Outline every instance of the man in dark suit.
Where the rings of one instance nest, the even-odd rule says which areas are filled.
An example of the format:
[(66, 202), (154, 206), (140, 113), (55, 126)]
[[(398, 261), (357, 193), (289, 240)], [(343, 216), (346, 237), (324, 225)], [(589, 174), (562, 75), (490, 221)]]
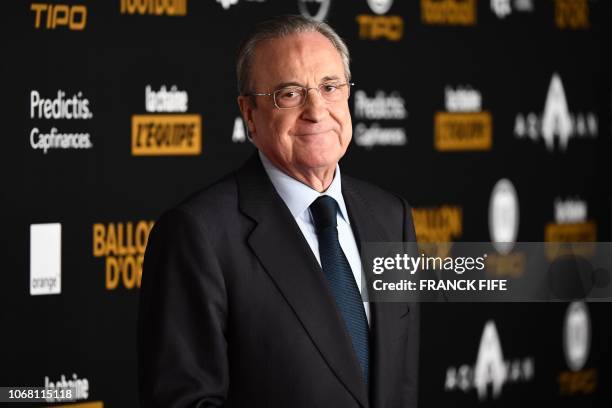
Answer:
[(140, 394), (142, 407), (416, 407), (418, 347), (418, 312), (416, 305), (401, 303), (362, 303), (360, 250), (366, 242), (415, 241), (410, 209), (404, 200), (371, 185), (340, 174), (339, 162), (351, 140), (352, 130), (348, 101), (350, 90), (349, 54), (345, 44), (328, 25), (296, 16), (283, 16), (258, 25), (240, 49), (237, 67), (240, 95), (237, 99), (257, 152), (241, 169), (200, 192), (161, 217), (150, 236), (144, 263), (139, 322), (139, 354)]

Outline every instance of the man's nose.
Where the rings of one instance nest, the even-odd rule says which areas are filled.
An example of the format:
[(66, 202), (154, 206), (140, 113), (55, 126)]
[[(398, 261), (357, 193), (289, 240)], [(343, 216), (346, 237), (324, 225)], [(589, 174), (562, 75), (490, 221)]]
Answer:
[(307, 91), (307, 96), (302, 115), (303, 118), (309, 120), (316, 122), (323, 120), (328, 114), (328, 108), (327, 103), (323, 97), (321, 96), (319, 88), (309, 88)]

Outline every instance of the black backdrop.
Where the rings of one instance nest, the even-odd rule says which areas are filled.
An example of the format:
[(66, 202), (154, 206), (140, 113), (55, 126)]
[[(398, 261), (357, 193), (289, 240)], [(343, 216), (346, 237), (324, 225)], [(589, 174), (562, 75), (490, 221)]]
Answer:
[[(75, 378), (89, 382), (89, 394), (79, 402), (111, 407), (136, 407), (136, 337), (139, 249), (135, 232), (190, 193), (239, 166), (254, 150), (245, 137), (235, 98), (234, 56), (237, 45), (253, 23), (277, 14), (302, 13), (325, 19), (346, 39), (352, 54), (354, 142), (341, 163), (343, 171), (403, 195), (414, 206), (417, 231), (420, 240), (488, 241), (501, 221), (489, 220), (492, 192), (498, 180), (509, 179), (516, 230), (512, 241), (544, 241), (548, 239), (611, 241), (610, 112), (610, 4), (601, 0), (424, 0), (420, 1), (238, 0), (45, 0), (18, 0), (2, 5), (2, 146), (3, 270), (0, 386), (38, 386)], [(571, 370), (562, 343), (568, 303), (547, 304), (424, 304), (422, 318), (420, 396), (421, 406), (528, 405), (607, 406), (611, 405), (610, 304), (587, 304), (591, 340), (586, 362)], [(177, 154), (169, 154), (168, 146), (152, 144), (143, 156), (134, 147), (133, 123), (167, 123), (173, 120), (189, 126), (201, 119), (200, 150), (186, 142)], [(491, 384), (479, 399), (473, 372), (483, 333), (491, 324), (511, 369), (497, 397)], [(144, 104), (147, 85), (154, 91), (174, 89), (189, 96), (185, 112), (149, 112)], [(86, 99), (91, 118), (53, 117), (54, 106), (74, 97), (81, 109)], [(36, 277), (62, 277), (59, 293), (33, 295)], [(39, 135), (53, 132), (81, 135), (76, 147), (68, 135), (44, 153)], [(128, 265), (124, 275), (116, 275), (116, 265)], [(38, 224), (53, 224), (42, 236)]]

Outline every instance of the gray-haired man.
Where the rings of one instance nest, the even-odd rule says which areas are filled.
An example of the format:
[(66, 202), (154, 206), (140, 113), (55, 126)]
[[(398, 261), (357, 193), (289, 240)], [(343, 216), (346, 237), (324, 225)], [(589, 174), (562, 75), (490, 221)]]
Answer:
[(143, 407), (416, 407), (417, 375), (418, 311), (414, 306), (392, 303), (369, 304), (361, 302), (360, 249), (364, 242), (415, 241), (410, 209), (404, 200), (369, 184), (341, 175), (338, 163), (351, 141), (352, 129), (348, 101), (351, 86), (348, 48), (328, 25), (296, 16), (282, 16), (258, 25), (240, 49), (237, 68), (240, 95), (237, 100), (257, 151), (243, 167), (165, 214), (156, 224), (149, 240), (144, 266), (139, 327), (140, 396)]

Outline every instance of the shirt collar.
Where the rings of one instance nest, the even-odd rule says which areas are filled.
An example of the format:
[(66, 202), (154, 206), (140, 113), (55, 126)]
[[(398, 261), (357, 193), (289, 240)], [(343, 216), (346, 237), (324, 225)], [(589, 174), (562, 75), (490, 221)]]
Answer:
[(321, 195), (327, 195), (335, 199), (338, 204), (341, 215), (346, 222), (350, 224), (344, 199), (342, 194), (341, 177), (339, 165), (337, 164), (332, 182), (326, 191), (320, 193), (309, 186), (291, 177), (279, 169), (259, 150), (259, 156), (266, 172), (275, 188), (287, 206), (294, 218), (301, 216), (307, 211), (312, 203)]

